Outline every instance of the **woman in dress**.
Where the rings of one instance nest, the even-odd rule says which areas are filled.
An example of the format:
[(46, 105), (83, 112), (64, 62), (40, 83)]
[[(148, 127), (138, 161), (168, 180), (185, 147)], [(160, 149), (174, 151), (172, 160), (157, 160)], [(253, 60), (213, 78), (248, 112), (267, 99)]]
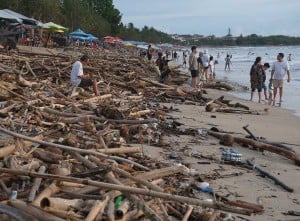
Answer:
[(263, 83), (263, 67), (261, 63), (261, 57), (257, 57), (254, 63), (251, 68), (250, 73), (251, 92), (251, 96), (250, 101), (254, 100), (253, 99), (254, 92), (255, 92), (257, 88), (257, 92), (258, 90), (259, 103), (261, 103), (261, 95)]

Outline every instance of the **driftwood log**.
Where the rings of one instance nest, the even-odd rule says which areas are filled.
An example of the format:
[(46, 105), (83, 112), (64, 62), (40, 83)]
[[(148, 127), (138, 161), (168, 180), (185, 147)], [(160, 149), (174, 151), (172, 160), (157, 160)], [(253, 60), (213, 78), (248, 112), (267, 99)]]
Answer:
[(266, 177), (274, 181), (276, 185), (278, 185), (282, 187), (284, 189), (289, 192), (294, 192), (293, 188), (292, 188), (285, 184), (277, 178), (272, 175), (259, 167), (252, 162), (253, 161), (247, 160), (248, 165), (252, 166), (254, 171), (255, 170), (257, 171), (264, 177)]
[[(254, 148), (263, 150), (278, 154), (279, 155), (283, 156), (288, 159), (293, 160), (296, 165), (300, 166), (300, 155), (297, 153), (284, 149), (280, 148), (276, 146), (256, 141), (252, 139), (237, 137), (232, 136), (233, 140), (236, 143), (240, 143), (238, 144), (250, 146)], [(223, 139), (224, 134), (222, 133), (215, 132), (210, 130), (209, 132), (208, 130), (208, 134), (215, 137), (219, 139)], [(231, 136), (227, 134), (226, 136)]]

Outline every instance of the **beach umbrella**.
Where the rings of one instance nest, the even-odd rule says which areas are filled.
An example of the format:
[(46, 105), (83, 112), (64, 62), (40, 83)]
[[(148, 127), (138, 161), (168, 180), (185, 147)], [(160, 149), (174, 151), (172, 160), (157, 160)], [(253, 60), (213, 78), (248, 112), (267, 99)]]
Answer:
[(124, 45), (124, 46), (129, 47), (137, 47), (133, 44), (129, 43), (125, 44)]
[(19, 18), (15, 16), (10, 14), (3, 10), (0, 10), (0, 18), (7, 20), (10, 22), (20, 23), (21, 25), (22, 21), (20, 18)]
[(73, 32), (72, 32), (68, 35), (71, 37), (81, 36), (82, 37), (89, 37), (89, 34), (88, 34), (84, 32), (79, 28), (77, 29)]
[(124, 46), (127, 47), (136, 47), (136, 45), (130, 42), (124, 42)]
[(88, 38), (90, 40), (97, 40), (98, 38), (91, 34), (87, 34), (89, 35)]
[(146, 49), (148, 49), (148, 45), (137, 45), (137, 48), (142, 49), (148, 50)]
[(30, 18), (19, 13), (13, 11), (9, 9), (5, 9), (1, 10), (17, 18), (21, 19), (23, 24), (25, 25), (36, 26), (41, 27), (43, 24), (39, 21), (36, 20), (32, 18)]
[(43, 29), (46, 29), (53, 32), (64, 32), (68, 30), (68, 29), (60, 25), (56, 24), (52, 22), (47, 22), (49, 23), (44, 23), (42, 26)]

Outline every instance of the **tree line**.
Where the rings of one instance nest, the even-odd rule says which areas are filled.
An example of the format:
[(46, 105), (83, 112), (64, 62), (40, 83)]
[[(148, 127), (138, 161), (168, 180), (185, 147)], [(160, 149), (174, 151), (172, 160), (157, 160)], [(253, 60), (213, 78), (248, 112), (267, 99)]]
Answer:
[(183, 43), (184, 45), (189, 46), (187, 45), (208, 46), (263, 46), (292, 45), (300, 45), (300, 37), (295, 37), (282, 35), (260, 36), (259, 36), (255, 34), (251, 34), (251, 35), (246, 36), (240, 35), (239, 37), (229, 38), (231, 37), (218, 38), (214, 36), (207, 37), (205, 38), (189, 40)]
[(0, 0), (0, 8), (3, 9), (7, 8), (36, 19), (42, 22), (53, 22), (65, 26), (71, 31), (80, 28), (86, 32), (91, 33), (99, 37), (102, 37), (108, 35), (119, 36), (127, 40), (136, 40), (156, 43), (161, 42), (169, 42), (173, 39), (167, 34), (157, 30), (155, 28), (146, 26), (141, 29), (134, 27), (134, 24), (130, 23), (126, 25), (121, 22), (122, 16), (121, 12), (115, 7), (112, 0), (8, 0)]

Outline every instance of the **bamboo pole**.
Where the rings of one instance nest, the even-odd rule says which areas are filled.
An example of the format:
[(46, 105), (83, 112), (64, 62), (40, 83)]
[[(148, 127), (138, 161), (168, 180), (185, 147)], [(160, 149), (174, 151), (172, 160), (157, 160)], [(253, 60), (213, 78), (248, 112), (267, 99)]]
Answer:
[(183, 218), (182, 217), (182, 221), (188, 221), (190, 216), (191, 215), (193, 210), (193, 206), (191, 206), (189, 205), (185, 214)]
[(118, 190), (122, 192), (137, 194), (155, 197), (167, 200), (179, 202), (184, 203), (211, 208), (215, 208), (221, 210), (244, 215), (250, 215), (249, 210), (243, 210), (227, 206), (221, 203), (215, 203), (209, 202), (202, 200), (176, 195), (149, 190), (131, 187), (94, 181), (87, 179), (83, 179), (71, 177), (54, 175), (46, 174), (40, 174), (35, 172), (15, 170), (13, 169), (0, 168), (0, 172), (5, 173), (23, 176), (36, 177), (47, 179), (51, 179), (60, 181), (64, 181), (82, 184), (104, 188), (111, 190)]
[(81, 221), (83, 220), (83, 216), (79, 215), (72, 211), (66, 211), (52, 208), (48, 207), (44, 208), (44, 210), (45, 211), (61, 218), (66, 219), (64, 220), (77, 221)]
[(40, 207), (43, 209), (47, 207), (54, 208), (52, 209), (57, 209), (65, 211), (71, 210), (69, 209), (73, 208), (78, 209), (82, 206), (83, 202), (83, 200), (79, 199), (74, 199), (72, 200), (55, 197), (46, 197), (42, 199), (40, 203)]
[[(127, 194), (124, 195), (133, 202), (137, 207), (138, 208), (142, 210), (146, 217), (150, 219), (152, 221), (162, 221), (162, 220), (155, 211), (154, 211), (140, 198), (135, 195)], [(117, 179), (115, 177), (113, 173), (111, 172), (110, 172), (106, 174), (105, 178), (111, 182), (118, 185), (123, 186), (125, 185)]]
[[(33, 185), (27, 199), (28, 202), (32, 202), (35, 199), (36, 193), (38, 190), (40, 186), (42, 179), (40, 178), (35, 178), (33, 184)], [(38, 173), (44, 173), (46, 171), (46, 167), (45, 166), (41, 166), (39, 169)]]
[(92, 150), (88, 150), (77, 148), (64, 145), (57, 144), (44, 141), (41, 141), (27, 136), (10, 131), (4, 128), (0, 127), (0, 131), (6, 134), (8, 134), (15, 137), (30, 141), (32, 142), (41, 144), (46, 146), (55, 147), (68, 151), (74, 151), (80, 153), (94, 155), (98, 156), (102, 158), (110, 159), (124, 162), (135, 165), (137, 167), (144, 170), (149, 171), (149, 168), (146, 167), (133, 161), (123, 158), (115, 156), (111, 156), (101, 153)]
[[(0, 213), (7, 214), (10, 218), (7, 220), (11, 220), (11, 218), (14, 218), (14, 220), (21, 221), (38, 221), (37, 219), (25, 213), (25, 211), (15, 208), (12, 207), (7, 205), (1, 204), (0, 205)], [(1, 219), (2, 221), (2, 218)]]
[(142, 148), (140, 147), (122, 147), (118, 148), (114, 148), (102, 149), (97, 149), (98, 152), (106, 154), (125, 154), (136, 153), (140, 153), (142, 152)]
[[(32, 203), (32, 205), (39, 207), (40, 207), (40, 204), (42, 200), (43, 199), (47, 197), (49, 197), (54, 194), (58, 192), (59, 192), (60, 188), (60, 187), (57, 186), (56, 182), (54, 182), (50, 185), (40, 193), (37, 197)], [(42, 177), (36, 176), (34, 177), (41, 178), (45, 178), (47, 177)], [(42, 175), (44, 174), (39, 174)]]
[[(14, 144), (1, 148), (0, 149), (0, 158), (2, 158), (9, 155), (14, 152), (14, 151), (16, 148), (16, 144)], [(34, 142), (30, 141), (26, 141), (22, 142), (22, 148), (27, 148), (31, 146)], [(40, 140), (44, 139), (43, 138), (42, 134), (37, 136), (32, 139)]]
[(103, 216), (102, 215), (107, 204), (109, 200), (109, 199), (108, 195), (103, 201), (97, 200), (94, 204), (85, 220), (86, 221), (94, 221), (98, 215), (99, 215)]
[(111, 199), (109, 202), (107, 212), (107, 216), (109, 221), (115, 221), (115, 206), (114, 199)]
[(105, 94), (107, 95), (97, 96), (92, 98), (86, 99), (85, 98), (84, 103), (90, 103), (88, 102), (95, 103), (96, 103), (102, 100), (108, 99), (112, 97), (112, 94)]
[(7, 91), (12, 94), (23, 100), (28, 101), (29, 99), (11, 90), (5, 87), (0, 84), (0, 88)]
[(129, 200), (125, 200), (127, 199), (123, 200), (121, 206), (116, 209), (116, 216), (118, 219), (122, 219), (126, 214), (129, 209), (130, 205), (130, 204)]
[(51, 214), (47, 213), (44, 211), (24, 202), (20, 200), (11, 200), (7, 203), (12, 206), (22, 211), (26, 211), (26, 212), (39, 220), (48, 221), (64, 221), (64, 219), (58, 217)]
[(59, 115), (57, 116), (74, 117), (89, 117), (92, 119), (102, 122), (106, 121), (113, 122), (119, 124), (144, 124), (156, 122), (158, 121), (157, 119), (153, 118), (142, 120), (122, 120), (108, 119), (102, 118), (92, 115), (85, 115), (72, 113), (68, 113), (57, 111), (53, 109), (46, 107), (40, 107), (39, 110), (52, 114)]
[(122, 219), (121, 221), (129, 221), (138, 219), (139, 217), (143, 215), (143, 211), (136, 209), (134, 210), (133, 210), (125, 214), (125, 215)]

